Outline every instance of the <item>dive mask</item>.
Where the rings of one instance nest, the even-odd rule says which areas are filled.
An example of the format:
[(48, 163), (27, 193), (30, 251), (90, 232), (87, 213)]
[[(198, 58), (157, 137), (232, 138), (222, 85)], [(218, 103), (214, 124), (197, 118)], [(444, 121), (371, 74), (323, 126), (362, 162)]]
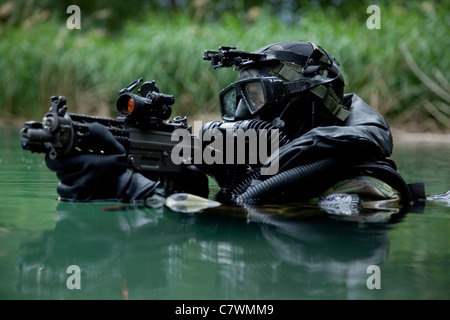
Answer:
[(234, 121), (237, 108), (240, 104), (244, 104), (245, 107), (250, 114), (253, 115), (263, 110), (268, 106), (280, 103), (285, 98), (286, 90), (283, 81), (276, 77), (260, 77), (241, 80), (233, 83), (221, 91), (219, 96), (222, 118), (226, 121)]

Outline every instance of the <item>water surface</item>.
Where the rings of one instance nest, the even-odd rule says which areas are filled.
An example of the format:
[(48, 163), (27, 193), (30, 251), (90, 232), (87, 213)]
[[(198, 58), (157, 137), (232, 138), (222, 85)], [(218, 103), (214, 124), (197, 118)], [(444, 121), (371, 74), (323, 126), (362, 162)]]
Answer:
[[(450, 299), (449, 252), (450, 203), (428, 201), (424, 209), (400, 215), (386, 223), (377, 215), (363, 222), (345, 222), (316, 209), (299, 206), (237, 209), (223, 208), (208, 210), (190, 216), (167, 209), (156, 210), (141, 206), (120, 206), (116, 203), (66, 203), (57, 201), (55, 174), (46, 169), (42, 154), (33, 154), (21, 150), (18, 130), (1, 128), (0, 148), (0, 299), (289, 299)], [(448, 145), (397, 145), (393, 157), (407, 182), (425, 182), (427, 195), (450, 191), (450, 153)], [(72, 287), (76, 284), (70, 266), (79, 267), (79, 289)]]

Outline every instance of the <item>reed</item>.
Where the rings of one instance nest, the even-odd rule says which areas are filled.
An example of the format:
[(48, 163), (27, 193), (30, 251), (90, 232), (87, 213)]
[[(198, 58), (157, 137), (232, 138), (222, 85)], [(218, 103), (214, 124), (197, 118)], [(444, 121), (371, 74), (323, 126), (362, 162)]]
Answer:
[(442, 92), (448, 92), (448, 75), (450, 71), (450, 60), (445, 58), (450, 42), (448, 32), (448, 3), (423, 2), (427, 4), (406, 11), (395, 4), (381, 6), (381, 30), (371, 30), (366, 27), (366, 19), (370, 16), (364, 12), (354, 13), (346, 18), (332, 10), (312, 9), (303, 13), (296, 22), (281, 22), (263, 10), (256, 11), (250, 20), (226, 12), (216, 21), (195, 20), (181, 13), (150, 13), (140, 22), (129, 20), (118, 32), (109, 33), (99, 28), (86, 26), (80, 30), (68, 30), (64, 22), (54, 18), (44, 19), (26, 26), (4, 26), (0, 31), (0, 85), (0, 114), (38, 118), (48, 109), (50, 95), (66, 95), (71, 112), (85, 113), (106, 116), (115, 116), (114, 107), (117, 90), (141, 76), (148, 80), (156, 80), (160, 91), (176, 95), (174, 113), (188, 115), (217, 112), (218, 108), (217, 94), (238, 76), (232, 69), (213, 70), (207, 61), (201, 59), (204, 49), (216, 49), (221, 45), (235, 45), (238, 49), (251, 51), (270, 43), (288, 40), (304, 40), (318, 43), (339, 61), (346, 80), (346, 92), (357, 93), (392, 122), (415, 130), (449, 130), (449, 103), (445, 96), (434, 92), (430, 86), (441, 86)]

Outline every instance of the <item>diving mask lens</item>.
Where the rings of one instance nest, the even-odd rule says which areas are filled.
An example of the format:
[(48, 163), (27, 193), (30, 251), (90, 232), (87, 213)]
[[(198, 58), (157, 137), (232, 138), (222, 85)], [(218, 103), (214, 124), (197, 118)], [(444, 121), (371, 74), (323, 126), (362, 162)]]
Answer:
[(244, 92), (245, 92), (248, 103), (249, 106), (253, 109), (252, 113), (257, 111), (262, 108), (265, 104), (265, 97), (264, 92), (261, 81), (252, 81), (244, 83)]
[(278, 102), (285, 94), (283, 82), (276, 78), (266, 78), (248, 79), (240, 80), (230, 85), (220, 93), (220, 106), (223, 120), (234, 121), (235, 115), (239, 108), (239, 102), (252, 115), (263, 109), (266, 105), (270, 105)]
[(235, 114), (237, 103), (237, 94), (236, 90), (234, 86), (230, 86), (224, 90), (221, 94), (221, 106), (222, 116), (224, 119), (231, 120), (233, 119)]

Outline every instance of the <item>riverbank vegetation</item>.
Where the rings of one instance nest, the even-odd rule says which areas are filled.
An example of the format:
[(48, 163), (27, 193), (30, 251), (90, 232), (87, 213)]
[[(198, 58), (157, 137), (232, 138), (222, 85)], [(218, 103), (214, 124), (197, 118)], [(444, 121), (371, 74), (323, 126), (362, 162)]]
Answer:
[[(387, 3), (370, 1), (348, 1), (352, 4), (333, 5), (336, 1), (267, 1), (262, 3), (254, 1), (213, 1), (206, 0), (158, 2), (152, 6), (136, 1), (61, 1), (56, 5), (43, 1), (38, 4), (31, 0), (5, 1), (0, 7), (0, 69), (0, 119), (17, 117), (38, 120), (48, 108), (50, 95), (63, 95), (67, 97), (69, 112), (115, 117), (115, 101), (118, 90), (141, 76), (146, 80), (155, 80), (161, 92), (175, 94), (174, 115), (187, 115), (189, 119), (202, 114), (216, 114), (219, 120), (217, 96), (220, 90), (236, 79), (237, 74), (231, 69), (213, 70), (208, 62), (202, 60), (204, 49), (217, 50), (220, 45), (232, 45), (241, 50), (252, 51), (264, 45), (280, 41), (297, 40), (311, 41), (319, 44), (339, 61), (346, 81), (346, 92), (355, 92), (386, 117), (392, 125), (411, 131), (450, 132), (450, 60), (445, 56), (450, 43), (448, 29), (450, 19), (448, 2), (414, 1)], [(72, 15), (65, 10), (71, 3), (80, 7), (81, 29), (68, 29), (66, 20)], [(369, 29), (367, 21), (374, 14), (366, 9), (373, 4), (379, 5), (380, 13), (380, 29)]]

